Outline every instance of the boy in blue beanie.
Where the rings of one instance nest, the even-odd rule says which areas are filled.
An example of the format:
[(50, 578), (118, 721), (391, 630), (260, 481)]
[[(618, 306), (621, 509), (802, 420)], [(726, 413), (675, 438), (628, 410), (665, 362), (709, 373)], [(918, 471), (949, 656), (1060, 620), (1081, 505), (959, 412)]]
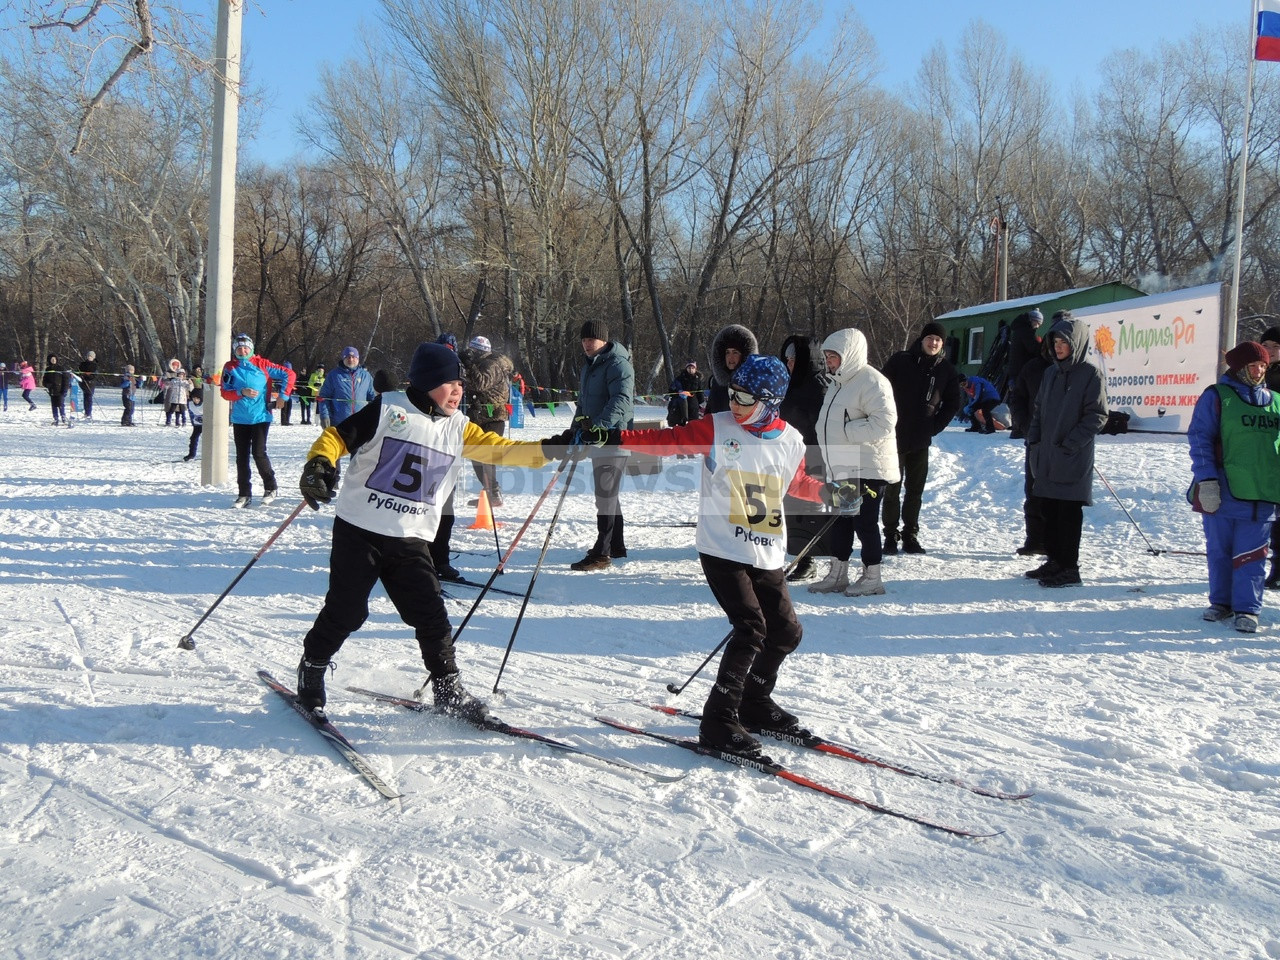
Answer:
[(488, 713), (486, 705), (463, 688), (455, 660), (452, 632), (429, 547), (465, 459), (538, 469), (564, 452), (549, 439), (546, 454), (539, 441), (512, 441), (480, 429), (457, 410), (463, 394), (463, 378), (457, 354), (439, 342), (418, 345), (411, 362), (404, 401), (379, 396), (339, 424), (325, 429), (310, 449), (300, 482), (301, 493), (313, 510), (333, 499), (337, 463), (342, 456), (351, 455), (348, 474), (337, 497), (329, 585), (322, 609), (304, 639), (298, 674), (298, 696), (304, 705), (322, 714), (325, 703), (325, 675), (346, 638), (363, 624), (368, 615), (368, 597), (375, 583), (380, 580), (403, 621), (414, 629), (437, 709), (478, 722)]

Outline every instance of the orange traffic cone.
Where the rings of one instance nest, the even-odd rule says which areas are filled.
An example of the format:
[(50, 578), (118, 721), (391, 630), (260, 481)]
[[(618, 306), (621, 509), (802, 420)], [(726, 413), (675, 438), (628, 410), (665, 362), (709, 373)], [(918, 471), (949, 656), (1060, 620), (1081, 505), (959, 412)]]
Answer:
[(479, 530), (494, 530), (496, 525), (492, 513), (486, 490), (482, 489), (479, 495), (475, 521), (466, 529)]

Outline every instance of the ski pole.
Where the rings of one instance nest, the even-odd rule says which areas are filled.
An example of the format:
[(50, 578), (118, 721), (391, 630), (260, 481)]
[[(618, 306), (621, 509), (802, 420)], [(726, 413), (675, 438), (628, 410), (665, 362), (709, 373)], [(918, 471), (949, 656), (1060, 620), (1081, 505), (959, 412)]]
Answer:
[[(783, 575), (784, 583), (786, 578), (827, 533), (842, 514), (836, 511), (785, 569)], [(675, 695), (679, 695), (692, 680), (699, 675), (708, 664), (732, 638), (734, 632), (732, 628), (691, 675), (683, 683), (678, 686), (673, 682), (666, 684), (666, 690)]]
[(205, 612), (187, 634), (181, 638), (178, 644), (179, 648), (187, 650), (195, 649), (194, 633), (206, 620), (279, 536), (296, 518), (307, 504), (303, 499), (268, 539), (249, 562), (237, 575), (222, 593)]
[(544, 542), (524, 597), (494, 683), (493, 693), (497, 695), (499, 683), (511, 651), (538, 576), (546, 555), (566, 497), (570, 489), (573, 477), (579, 461), (574, 460), (548, 528)]
[(1145, 535), (1130, 512), (1107, 479), (1095, 465), (1094, 470), (1135, 528), (1146, 544), (1148, 552), (1153, 555), (1170, 554), (1201, 556), (1205, 555), (1203, 551), (1186, 551), (1164, 550), (1155, 548)]
[(528, 516), (512, 540), (505, 555), (502, 557), (452, 637), (456, 641), (496, 579), (503, 569), (536, 515), (560, 477), (569, 461), (568, 457), (560, 462), (552, 477)]

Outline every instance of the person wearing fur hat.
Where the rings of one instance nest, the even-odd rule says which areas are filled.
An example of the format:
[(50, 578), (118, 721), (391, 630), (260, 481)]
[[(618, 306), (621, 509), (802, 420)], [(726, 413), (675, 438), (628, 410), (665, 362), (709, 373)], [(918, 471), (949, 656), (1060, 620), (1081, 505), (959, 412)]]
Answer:
[(1187, 432), (1193, 479), (1187, 497), (1194, 511), (1201, 513), (1206, 542), (1210, 604), (1202, 616), (1207, 621), (1231, 620), (1236, 631), (1255, 633), (1263, 598), (1268, 543), (1280, 500), (1280, 394), (1267, 388), (1264, 380), (1269, 361), (1267, 350), (1258, 342), (1246, 341), (1226, 352), (1226, 372), (1198, 398)]
[(899, 541), (905, 553), (920, 554), (926, 552), (919, 540), (919, 519), (929, 467), (929, 452), (933, 438), (944, 429), (960, 409), (961, 395), (958, 372), (943, 355), (945, 330), (939, 323), (931, 322), (924, 326), (920, 336), (909, 349), (893, 354), (882, 370), (892, 387), (897, 414), (895, 430), (901, 480), (886, 487), (883, 506), (884, 554), (896, 554)]
[[(509, 358), (493, 351), (489, 340), (483, 336), (473, 336), (461, 356), (465, 371), (465, 406), (469, 419), (483, 430), (505, 436), (509, 417), (508, 404), (510, 396), (510, 384), (514, 366)], [(493, 508), (501, 507), (503, 503), (497, 480), (496, 469), (492, 464), (473, 462), (473, 469)]]
[(276, 478), (266, 448), (272, 413), (267, 401), (273, 393), (283, 396), (293, 393), (296, 378), (293, 370), (256, 355), (252, 338), (246, 334), (238, 334), (233, 341), (233, 359), (224, 364), (220, 382), (220, 393), (231, 405), (230, 418), (236, 455), (238, 495), (234, 507), (243, 508), (250, 504), (252, 492), (251, 456), (264, 488), (262, 502), (267, 505), (274, 500), (277, 490)]
[(710, 414), (729, 411), (728, 388), (733, 372), (745, 357), (758, 353), (758, 343), (754, 334), (746, 327), (736, 324), (731, 324), (721, 329), (713, 338), (709, 351), (709, 364), (712, 378), (709, 386), (705, 414)]
[(305, 634), (298, 672), (298, 696), (307, 708), (322, 712), (326, 702), (325, 678), (345, 640), (367, 620), (370, 591), (379, 580), (403, 621), (413, 628), (438, 709), (476, 722), (485, 718), (487, 706), (464, 689), (455, 658), (452, 631), (428, 545), (436, 537), (442, 506), (452, 493), (465, 459), (537, 469), (562, 454), (563, 436), (544, 441), (512, 441), (480, 429), (459, 411), (463, 390), (462, 368), (456, 353), (440, 343), (422, 343), (414, 350), (403, 400), (394, 392), (378, 397), (339, 424), (326, 428), (312, 445), (300, 481), (300, 493), (314, 510), (333, 499), (337, 462), (350, 454), (349, 467), (335, 504), (328, 592), (311, 629)]
[[(856, 516), (842, 516), (831, 529), (832, 562), (825, 578), (809, 588), (814, 593), (842, 592), (847, 596), (868, 596), (885, 594), (881, 568), (883, 549), (879, 524), (880, 504), (885, 487), (900, 480), (895, 432), (897, 417), (892, 388), (885, 376), (868, 364), (866, 338), (860, 330), (849, 328), (832, 333), (821, 345), (830, 381), (817, 422), (817, 435), (831, 481), (857, 481), (863, 492), (861, 508)], [(862, 574), (854, 583), (848, 582), (848, 570), (855, 534), (861, 545)]]
[(1088, 360), (1089, 330), (1087, 324), (1064, 312), (1060, 319), (1057, 314), (1048, 337), (1054, 360), (1041, 381), (1026, 438), (1027, 454), (1033, 477), (1032, 492), (1041, 499), (1047, 561), (1025, 574), (1045, 587), (1067, 587), (1080, 585), (1079, 555), (1084, 507), (1091, 504), (1096, 438), (1108, 418), (1105, 381), (1100, 370)]
[[(580, 342), (587, 361), (582, 368), (575, 420), (603, 430), (619, 429), (629, 424), (633, 417), (634, 373), (629, 352), (621, 343), (610, 340), (608, 326), (603, 320), (588, 320), (580, 327)], [(616, 450), (594, 454), (591, 460), (597, 519), (597, 538), (583, 559), (571, 564), (571, 569), (581, 572), (595, 572), (610, 567), (613, 561), (626, 556), (624, 525), (619, 499), (619, 490), (624, 473), (626, 455), (619, 455)]]
[(805, 443), (800, 433), (778, 416), (790, 380), (786, 368), (778, 357), (748, 355), (736, 366), (728, 386), (730, 410), (664, 430), (611, 432), (607, 441), (658, 456), (681, 455), (700, 457), (703, 463), (696, 540), (700, 562), (711, 592), (730, 620), (733, 628), (701, 716), (698, 740), (709, 749), (765, 760), (753, 732), (763, 732), (783, 738), (807, 735), (796, 717), (772, 699), (782, 664), (802, 639), (784, 574), (787, 535), (783, 494), (841, 509), (857, 509), (861, 486), (856, 483), (822, 483), (805, 471)]

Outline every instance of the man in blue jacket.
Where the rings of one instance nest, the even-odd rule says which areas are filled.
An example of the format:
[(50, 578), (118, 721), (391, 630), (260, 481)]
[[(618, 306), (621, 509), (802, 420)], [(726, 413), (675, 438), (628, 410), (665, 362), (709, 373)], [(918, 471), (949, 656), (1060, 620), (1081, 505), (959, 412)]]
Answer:
[[(587, 361), (581, 372), (580, 390), (575, 418), (588, 417), (591, 426), (607, 429), (625, 429), (633, 418), (634, 373), (629, 352), (621, 343), (610, 341), (607, 324), (600, 320), (589, 320), (581, 326), (580, 339)], [(592, 453), (592, 467), (597, 513), (598, 536), (596, 542), (583, 559), (570, 565), (574, 571), (593, 572), (608, 568), (614, 559), (625, 557), (624, 524), (618, 496), (627, 456), (610, 450)]]
[(347, 418), (377, 397), (372, 376), (367, 369), (361, 366), (359, 351), (353, 345), (343, 349), (338, 367), (328, 373), (318, 393), (317, 402), (322, 422), (326, 426), (338, 426)]
[(984, 378), (976, 376), (961, 377), (961, 386), (968, 399), (962, 411), (971, 421), (970, 432), (993, 433), (997, 428), (991, 414), (994, 409), (1000, 402), (1000, 395), (992, 383)]

